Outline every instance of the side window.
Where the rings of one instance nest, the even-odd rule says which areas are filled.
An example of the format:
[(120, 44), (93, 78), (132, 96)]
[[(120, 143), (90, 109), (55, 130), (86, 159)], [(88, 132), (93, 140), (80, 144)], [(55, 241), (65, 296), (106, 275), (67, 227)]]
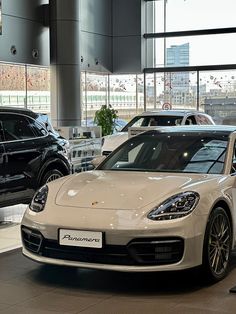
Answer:
[(157, 126), (158, 124), (157, 120), (153, 117), (151, 117), (149, 121), (149, 126)]
[(30, 124), (26, 117), (20, 115), (10, 114), (9, 115), (5, 114), (2, 117), (3, 133), (4, 131), (5, 139), (6, 141), (10, 141), (26, 139), (33, 138), (36, 136), (30, 126)]
[(213, 124), (211, 122), (207, 117), (207, 116), (199, 114), (197, 115), (196, 116), (197, 124), (202, 125), (209, 125)]
[(136, 121), (135, 122), (132, 126), (132, 127), (136, 127), (147, 126), (148, 122), (146, 118), (145, 117), (141, 117)]
[(194, 116), (191, 116), (187, 117), (185, 124), (186, 125), (196, 125), (197, 124), (196, 120)]
[(32, 119), (28, 118), (28, 121), (31, 128), (37, 137), (41, 137), (46, 135), (47, 133), (47, 132), (42, 124)]

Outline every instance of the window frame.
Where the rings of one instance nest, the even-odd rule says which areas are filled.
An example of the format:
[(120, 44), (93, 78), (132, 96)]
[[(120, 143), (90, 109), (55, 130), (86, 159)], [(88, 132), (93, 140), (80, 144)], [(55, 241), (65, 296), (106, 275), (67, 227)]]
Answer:
[[(0, 112), (0, 122), (2, 129), (3, 140), (2, 142), (0, 138), (0, 143), (8, 143), (15, 142), (30, 141), (47, 137), (48, 136), (48, 132), (42, 125), (42, 129), (46, 130), (45, 131), (45, 135), (39, 136), (35, 133), (34, 129), (30, 126), (30, 120), (34, 121), (37, 124), (39, 124), (36, 120), (31, 117), (28, 116), (20, 113), (8, 112)], [(29, 124), (29, 126), (31, 130), (34, 135), (34, 137), (32, 137), (24, 139), (6, 140), (5, 133), (3, 125), (3, 122), (2, 115), (8, 116), (9, 115), (21, 116), (24, 117)], [(40, 125), (41, 127), (41, 124)]]

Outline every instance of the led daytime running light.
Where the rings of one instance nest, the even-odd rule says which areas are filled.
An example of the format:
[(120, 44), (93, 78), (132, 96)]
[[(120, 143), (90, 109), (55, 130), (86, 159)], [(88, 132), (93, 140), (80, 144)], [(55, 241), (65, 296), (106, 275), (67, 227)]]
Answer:
[(194, 209), (196, 206), (198, 202), (200, 197), (198, 193), (190, 191), (186, 192), (184, 192), (173, 196), (168, 199), (162, 203), (162, 204), (155, 208), (148, 214), (148, 218), (152, 220), (167, 220), (179, 218), (189, 215)]

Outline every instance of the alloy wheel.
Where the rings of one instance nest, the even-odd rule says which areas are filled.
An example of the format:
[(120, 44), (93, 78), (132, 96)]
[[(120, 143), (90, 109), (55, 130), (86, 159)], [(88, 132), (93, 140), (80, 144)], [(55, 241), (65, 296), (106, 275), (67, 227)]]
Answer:
[(61, 175), (57, 173), (53, 173), (53, 174), (49, 176), (46, 182), (47, 183), (48, 183), (55, 180), (60, 178), (61, 176)]
[(228, 218), (226, 214), (218, 213), (213, 219), (210, 229), (208, 247), (208, 253), (210, 266), (213, 272), (216, 276), (220, 276), (227, 270), (231, 247), (231, 230)]

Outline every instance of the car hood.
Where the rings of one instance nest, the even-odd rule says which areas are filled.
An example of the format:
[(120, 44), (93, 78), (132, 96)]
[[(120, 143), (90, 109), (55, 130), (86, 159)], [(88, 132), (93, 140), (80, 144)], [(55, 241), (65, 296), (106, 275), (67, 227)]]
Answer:
[(102, 151), (112, 151), (128, 139), (128, 133), (126, 132), (117, 132), (117, 133), (110, 135), (104, 137), (104, 143), (102, 149)]
[(121, 171), (102, 171), (97, 170), (93, 171), (74, 175), (62, 185), (58, 192), (55, 200), (57, 205), (61, 206), (83, 208), (88, 208), (115, 209), (124, 210), (133, 209), (137, 210), (156, 201), (157, 205), (168, 197), (187, 190), (196, 190), (196, 188), (205, 184), (209, 184), (209, 181), (217, 180), (220, 176), (213, 175), (191, 174), (178, 174), (156, 173)]

